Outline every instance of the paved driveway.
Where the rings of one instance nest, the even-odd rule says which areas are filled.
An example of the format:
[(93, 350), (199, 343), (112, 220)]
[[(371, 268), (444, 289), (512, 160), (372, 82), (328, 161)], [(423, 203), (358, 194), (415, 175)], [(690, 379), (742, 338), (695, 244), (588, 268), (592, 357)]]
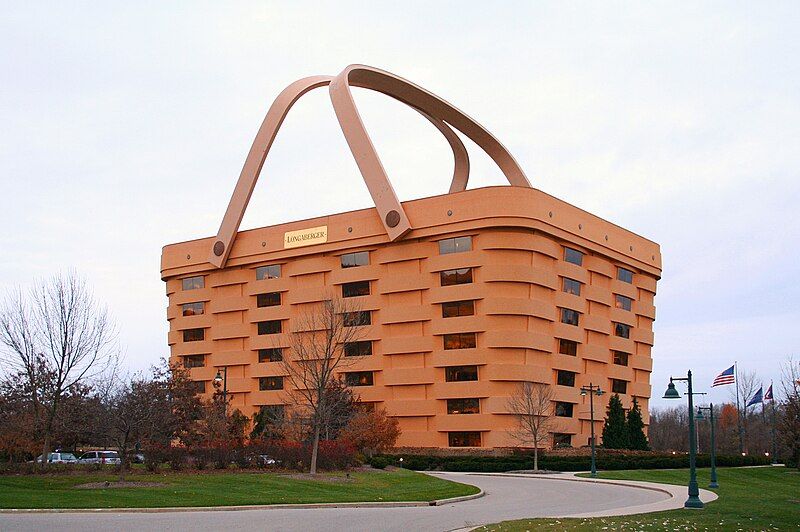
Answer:
[[(564, 479), (493, 475), (440, 473), (436, 476), (479, 486), (486, 492), (486, 496), (469, 501), (434, 507), (282, 509), (145, 513), (66, 513), (0, 514), (0, 531), (27, 530), (33, 531), (54, 530), (94, 531), (125, 530), (157, 531), (164, 530), (222, 530), (226, 532), (266, 530), (293, 531), (326, 530), (379, 530), (409, 532), (419, 530), (447, 531), (510, 519), (587, 514), (627, 513), (665, 508), (676, 503), (676, 499), (665, 492), (617, 484), (584, 482)], [(677, 493), (686, 493), (684, 488)], [(682, 505), (684, 496), (677, 505)]]

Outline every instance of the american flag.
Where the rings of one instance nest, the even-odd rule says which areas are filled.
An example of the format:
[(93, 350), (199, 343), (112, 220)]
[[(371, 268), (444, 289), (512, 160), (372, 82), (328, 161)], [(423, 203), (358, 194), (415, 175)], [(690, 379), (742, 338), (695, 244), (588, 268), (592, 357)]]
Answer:
[(724, 371), (715, 378), (713, 382), (712, 387), (723, 385), (733, 384), (735, 381), (735, 365), (734, 365)]

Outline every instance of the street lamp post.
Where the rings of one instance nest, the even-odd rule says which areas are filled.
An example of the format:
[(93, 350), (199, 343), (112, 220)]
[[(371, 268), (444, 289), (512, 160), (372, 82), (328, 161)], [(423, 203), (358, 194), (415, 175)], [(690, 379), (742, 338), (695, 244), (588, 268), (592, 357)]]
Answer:
[(680, 394), (676, 389), (673, 381), (687, 381), (688, 385), (689, 428), (689, 455), (690, 477), (688, 488), (688, 497), (684, 505), (685, 508), (702, 509), (704, 506), (699, 497), (699, 489), (696, 474), (696, 439), (695, 435), (696, 431), (694, 413), (692, 382), (692, 373), (688, 370), (686, 378), (676, 378), (670, 377), (670, 381), (667, 389), (664, 395), (664, 399), (680, 399)]
[(219, 369), (214, 379), (214, 382), (218, 387), (221, 383), (223, 386), (223, 401), (225, 408), (225, 413), (227, 416), (227, 366), (223, 366), (223, 374), (221, 375)]
[(595, 443), (594, 420), (593, 399), (594, 395), (601, 396), (604, 392), (601, 390), (599, 385), (594, 385), (590, 382), (589, 386), (582, 386), (579, 393), (584, 396), (588, 394), (590, 399), (590, 421), (591, 425), (590, 429), (591, 439), (591, 478), (597, 478), (596, 463), (596, 447)]
[(710, 431), (711, 459), (711, 480), (708, 488), (719, 488), (717, 477), (715, 459), (715, 423), (713, 402), (709, 407), (698, 407), (696, 419), (700, 420), (704, 419), (703, 412), (704, 410), (709, 412)]

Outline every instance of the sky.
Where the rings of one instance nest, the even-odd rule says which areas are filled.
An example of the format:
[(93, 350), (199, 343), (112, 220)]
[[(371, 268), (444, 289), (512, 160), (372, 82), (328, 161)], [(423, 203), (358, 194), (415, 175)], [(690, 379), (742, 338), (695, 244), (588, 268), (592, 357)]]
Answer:
[[(351, 62), (373, 65), (411, 80), (454, 104), (488, 128), (516, 157), (535, 187), (660, 243), (664, 269), (657, 293), (652, 404), (658, 406), (669, 378), (693, 370), (696, 387), (718, 402), (728, 398), (728, 389), (709, 387), (714, 376), (737, 361), (743, 371), (755, 371), (764, 383), (779, 379), (779, 365), (790, 355), (800, 356), (800, 215), (800, 2), (327, 2), (17, 2), (3, 2), (0, 16), (0, 293), (71, 268), (85, 277), (116, 318), (128, 370), (142, 370), (168, 354), (165, 287), (159, 276), (162, 245), (215, 235), (254, 135), (273, 98), (289, 83), (306, 75), (335, 74)], [(373, 206), (323, 89), (304, 97), (290, 113), (273, 146), (241, 228), (249, 228)], [(401, 200), (445, 193), (452, 173), (452, 155), (441, 135), (416, 113), (380, 94), (355, 90), (360, 112)], [(477, 147), (466, 141), (472, 161), (470, 188), (505, 184), (502, 174)]]

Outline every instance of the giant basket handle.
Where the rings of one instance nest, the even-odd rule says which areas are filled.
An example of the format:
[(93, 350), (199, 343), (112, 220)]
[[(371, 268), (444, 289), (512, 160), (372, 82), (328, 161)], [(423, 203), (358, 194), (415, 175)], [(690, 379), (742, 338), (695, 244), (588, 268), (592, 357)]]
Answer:
[[(468, 154), (462, 142), (438, 114), (443, 110), (456, 119), (455, 126), (484, 149), (498, 164), (512, 185), (531, 187), (515, 160), (490, 133), (475, 122), (440, 98), (409, 82), (387, 72), (360, 65), (351, 65), (335, 78), (328, 76), (314, 76), (301, 79), (291, 84), (280, 93), (271, 106), (253, 142), (209, 256), (209, 262), (219, 268), (224, 267), (240, 224), (269, 150), (282, 123), (294, 103), (308, 91), (330, 84), (331, 98), (340, 124), (391, 240), (396, 240), (412, 228), (408, 221), (360, 119), (351, 95), (349, 84), (378, 91), (393, 97), (415, 109), (428, 119), (446, 138), (454, 153), (454, 172), (450, 193), (466, 189), (469, 171)], [(431, 105), (431, 98), (439, 105)]]

